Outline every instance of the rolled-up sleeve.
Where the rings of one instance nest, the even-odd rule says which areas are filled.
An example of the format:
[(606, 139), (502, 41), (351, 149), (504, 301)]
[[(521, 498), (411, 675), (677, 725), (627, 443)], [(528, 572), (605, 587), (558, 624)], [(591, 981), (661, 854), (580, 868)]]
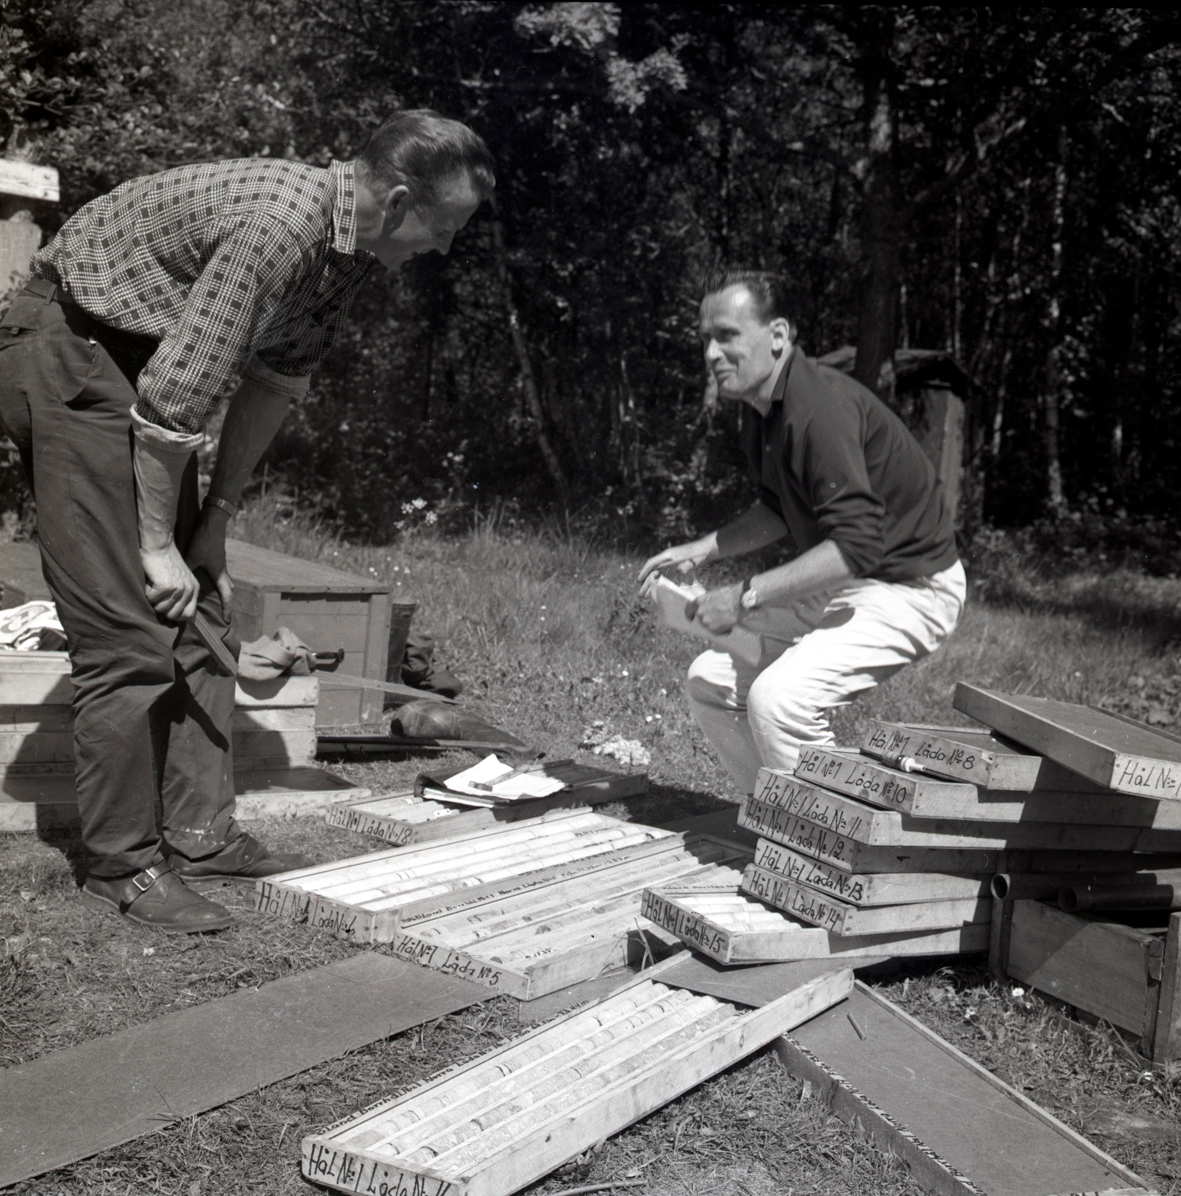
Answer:
[(884, 532), (885, 504), (873, 491), (868, 475), (864, 450), (862, 420), (850, 403), (847, 410), (830, 412), (830, 418), (811, 420), (800, 442), (799, 476), (802, 480), (821, 534), (836, 544), (854, 575), (860, 578), (869, 575), (881, 561), (885, 548)]
[(302, 249), (293, 238), (275, 235), (275, 227), (264, 212), (242, 223), (223, 239), (190, 290), (176, 326), (161, 341), (159, 347), (140, 375), (136, 410), (144, 422), (178, 433), (190, 435), (200, 432), (223, 398), (237, 386), (249, 358), (255, 330), (278, 306), (302, 267)]

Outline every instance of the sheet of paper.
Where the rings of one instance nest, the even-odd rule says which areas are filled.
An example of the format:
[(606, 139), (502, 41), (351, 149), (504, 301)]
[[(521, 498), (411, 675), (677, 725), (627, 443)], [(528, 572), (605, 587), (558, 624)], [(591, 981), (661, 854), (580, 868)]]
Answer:
[(564, 782), (556, 778), (545, 776), (543, 772), (527, 772), (502, 782), (494, 784), (491, 790), (476, 788), (473, 782), (488, 783), (512, 768), (511, 764), (500, 761), (496, 754), (491, 754), (470, 768), (446, 780), (445, 785), (451, 791), (478, 797), (505, 800), (547, 796), (564, 788)]
[(685, 618), (685, 607), (690, 600), (707, 592), (700, 584), (690, 587), (682, 586), (661, 575), (651, 584), (650, 591), (656, 603), (658, 622), (663, 626), (705, 640), (718, 651), (726, 652), (754, 667), (759, 664), (762, 652), (761, 636), (739, 624), (727, 634), (721, 635), (710, 632), (699, 621)]

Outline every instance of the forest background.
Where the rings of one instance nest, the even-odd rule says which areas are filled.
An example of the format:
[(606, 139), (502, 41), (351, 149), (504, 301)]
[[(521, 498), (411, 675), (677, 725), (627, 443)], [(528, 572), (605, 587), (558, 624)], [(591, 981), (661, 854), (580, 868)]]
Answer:
[[(721, 263), (782, 270), (789, 279), (802, 346), (811, 355), (855, 344), (857, 375), (888, 397), (897, 348), (943, 349), (969, 376), (961, 541), (969, 555), (1039, 554), (1175, 575), (1181, 384), (1178, 330), (1181, 16), (1166, 10), (605, 3), (528, 4), (456, 0), (0, 0), (0, 134), (5, 156), (54, 165), (62, 175), (62, 204), (33, 211), (48, 233), (86, 201), (131, 177), (194, 161), (262, 154), (322, 164), (354, 155), (378, 120), (399, 106), (430, 106), (467, 122), (486, 138), (497, 160), (498, 187), (444, 260), (433, 255), (368, 285), (307, 400), (286, 423), (257, 481), (351, 540), (381, 544), (423, 525), (460, 529), (476, 516), (559, 523), (627, 545), (683, 538), (722, 519), (749, 498), (730, 406), (711, 403), (694, 334), (701, 277)], [(16, 462), (0, 459), (0, 510), (28, 511)]]

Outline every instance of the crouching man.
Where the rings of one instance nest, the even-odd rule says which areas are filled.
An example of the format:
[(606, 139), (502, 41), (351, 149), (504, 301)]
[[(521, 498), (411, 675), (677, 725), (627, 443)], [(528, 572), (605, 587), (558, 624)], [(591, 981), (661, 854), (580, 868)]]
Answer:
[[(235, 687), (192, 628), (196, 611), (235, 653), (230, 621), (232, 589), (225, 562), (225, 533), (243, 487), (286, 413), (332, 345), (355, 295), (377, 262), (394, 270), (418, 253), (444, 252), (495, 184), (485, 143), (467, 127), (426, 110), (402, 111), (380, 126), (358, 158), (319, 169), (293, 161), (253, 159), (187, 166), (131, 181), (80, 209), (33, 261), (33, 277), (0, 320), (0, 425), (16, 444), (35, 500), (43, 570), (67, 635), (74, 687), (76, 786), (84, 842), (91, 856), (82, 896), (89, 905), (171, 933), (222, 929), (232, 921), (227, 910), (186, 887), (185, 881), (216, 877), (256, 878), (311, 863), (304, 856), (272, 854), (235, 824), (231, 727)], [(210, 415), (230, 396), (209, 493), (198, 502), (196, 451)]]
[(722, 651), (706, 651), (691, 664), (686, 688), (692, 713), (742, 793), (752, 793), (760, 766), (794, 770), (801, 746), (832, 744), (828, 713), (936, 649), (956, 627), (965, 600), (965, 575), (957, 556), (950, 511), (934, 467), (900, 419), (858, 381), (805, 357), (798, 349), (781, 278), (764, 272), (730, 271), (714, 280), (699, 309), (699, 331), (707, 366), (722, 398), (747, 403), (742, 432), (746, 455), (761, 496), (754, 506), (725, 527), (696, 541), (667, 549), (645, 562), (639, 579), (676, 567), (684, 571), (714, 560), (759, 550), (789, 536), (798, 553), (793, 560), (729, 586), (709, 591), (696, 604), (696, 617), (707, 630), (724, 635), (739, 623), (761, 634), (762, 658), (755, 667)]

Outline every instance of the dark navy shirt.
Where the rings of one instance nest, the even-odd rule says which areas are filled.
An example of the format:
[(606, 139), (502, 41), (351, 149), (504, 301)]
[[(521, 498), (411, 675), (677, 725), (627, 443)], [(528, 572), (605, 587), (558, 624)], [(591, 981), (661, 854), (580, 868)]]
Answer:
[(844, 373), (806, 358), (797, 348), (777, 383), (766, 418), (750, 407), (744, 410), (743, 443), (762, 501), (783, 519), (800, 553), (832, 539), (856, 576), (897, 582), (928, 576), (951, 566), (957, 559), (952, 517), (933, 464), (899, 417), (869, 390)]

